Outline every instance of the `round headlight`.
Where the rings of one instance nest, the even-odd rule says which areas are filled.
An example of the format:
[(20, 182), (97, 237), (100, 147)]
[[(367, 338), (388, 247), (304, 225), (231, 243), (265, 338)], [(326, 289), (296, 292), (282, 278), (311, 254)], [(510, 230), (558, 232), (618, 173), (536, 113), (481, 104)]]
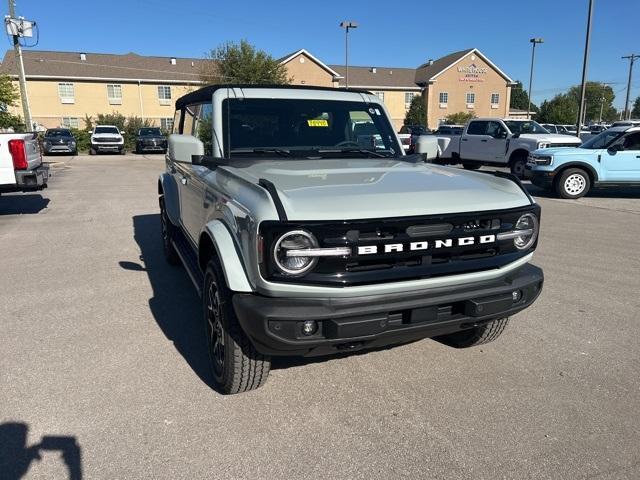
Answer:
[(521, 235), (514, 237), (514, 243), (517, 249), (521, 250), (525, 250), (531, 247), (537, 239), (539, 223), (537, 218), (534, 214), (526, 213), (519, 218), (515, 226), (515, 232), (522, 231)]
[(296, 255), (287, 255), (288, 252), (296, 251), (318, 247), (318, 242), (312, 234), (303, 230), (295, 230), (284, 234), (275, 242), (273, 252), (274, 261), (278, 269), (283, 273), (287, 275), (294, 276), (302, 275), (314, 267), (318, 261), (317, 257), (300, 256), (300, 252), (296, 252)]

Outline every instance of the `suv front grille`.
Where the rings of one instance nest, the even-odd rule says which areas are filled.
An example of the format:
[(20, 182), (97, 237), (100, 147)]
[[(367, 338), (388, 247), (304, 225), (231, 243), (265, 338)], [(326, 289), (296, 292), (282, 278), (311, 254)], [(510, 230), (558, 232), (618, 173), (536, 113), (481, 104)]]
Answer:
[[(261, 267), (263, 277), (274, 281), (339, 286), (345, 286), (428, 278), (446, 275), (468, 273), (496, 268), (507, 264), (529, 253), (518, 251), (511, 240), (481, 243), (480, 238), (488, 239), (502, 232), (512, 230), (519, 217), (526, 211), (532, 211), (539, 216), (539, 206), (534, 206), (508, 210), (438, 216), (331, 222), (304, 222), (294, 223), (264, 222), (261, 226), (261, 234), (264, 239), (266, 258)], [(314, 269), (303, 277), (288, 277), (279, 272), (272, 260), (272, 247), (281, 234), (294, 229), (303, 229), (313, 233), (322, 248), (349, 247), (352, 253), (347, 257), (321, 257)], [(428, 242), (429, 248), (411, 251), (411, 244), (423, 245)], [(359, 253), (359, 247), (369, 247), (369, 251), (375, 247), (375, 253)], [(460, 238), (474, 238), (473, 244), (460, 244)], [(402, 245), (402, 251), (395, 251), (399, 248), (388, 245)], [(385, 248), (393, 249), (385, 253)]]
[(116, 143), (120, 141), (120, 138), (116, 137), (96, 137), (95, 139), (94, 137), (94, 142), (99, 143)]

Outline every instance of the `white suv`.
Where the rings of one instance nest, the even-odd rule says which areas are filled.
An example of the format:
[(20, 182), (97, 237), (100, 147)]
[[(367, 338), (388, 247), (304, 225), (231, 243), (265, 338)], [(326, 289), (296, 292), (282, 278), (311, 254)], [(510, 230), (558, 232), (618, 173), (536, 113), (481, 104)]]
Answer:
[(124, 136), (119, 130), (117, 126), (111, 125), (97, 125), (92, 132), (90, 142), (90, 156), (103, 151), (112, 152), (117, 152), (121, 154), (125, 154), (124, 141)]

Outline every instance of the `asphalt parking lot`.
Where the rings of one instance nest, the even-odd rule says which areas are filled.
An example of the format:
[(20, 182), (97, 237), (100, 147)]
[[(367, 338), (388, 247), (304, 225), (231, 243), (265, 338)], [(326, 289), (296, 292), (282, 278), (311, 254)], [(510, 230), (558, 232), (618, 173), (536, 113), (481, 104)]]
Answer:
[(160, 245), (156, 177), (165, 166), (161, 156), (56, 157), (50, 188), (41, 193), (0, 196), (0, 478), (68, 478), (70, 473), (93, 479), (213, 479), (393, 479), (397, 478), (478, 479), (640, 479), (640, 190), (596, 192), (580, 201), (559, 200), (530, 187), (543, 209), (541, 241), (534, 263), (544, 268), (546, 279), (543, 295), (533, 307), (515, 317), (503, 336), (490, 345), (459, 351), (430, 340), (364, 354), (312, 361), (278, 360), (265, 387), (246, 394), (224, 397), (211, 389), (202, 334), (199, 299), (184, 270), (164, 264)]

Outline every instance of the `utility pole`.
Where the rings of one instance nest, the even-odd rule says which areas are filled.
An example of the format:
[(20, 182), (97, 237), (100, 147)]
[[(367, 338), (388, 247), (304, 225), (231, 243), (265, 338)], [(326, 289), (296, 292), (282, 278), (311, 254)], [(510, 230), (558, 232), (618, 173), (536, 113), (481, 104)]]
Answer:
[[(25, 121), (25, 126), (27, 131), (33, 131), (33, 125), (27, 91), (22, 51), (19, 41), (20, 36), (17, 34), (17, 30), (13, 36), (12, 34), (14, 49), (18, 66), (19, 85), (24, 117)], [(8, 0), (10, 22), (16, 20), (15, 7), (15, 0)]]
[(358, 27), (358, 23), (351, 21), (344, 21), (340, 23), (340, 27), (345, 28), (345, 85), (347, 89), (349, 85), (349, 72), (348, 51), (348, 35), (350, 29), (354, 29)]
[(629, 108), (630, 94), (633, 67), (634, 61), (640, 57), (640, 55), (633, 54), (621, 57), (623, 59), (629, 59), (630, 61), (629, 68), (629, 72), (625, 104), (625, 119), (627, 120), (631, 118), (631, 112)]
[(590, 39), (592, 22), (593, 6), (593, 0), (589, 0), (587, 27), (585, 44), (583, 64), (581, 87), (581, 94), (579, 108), (577, 131), (577, 136), (580, 137), (582, 124), (583, 110), (585, 101), (586, 89), (586, 80), (589, 56)]

